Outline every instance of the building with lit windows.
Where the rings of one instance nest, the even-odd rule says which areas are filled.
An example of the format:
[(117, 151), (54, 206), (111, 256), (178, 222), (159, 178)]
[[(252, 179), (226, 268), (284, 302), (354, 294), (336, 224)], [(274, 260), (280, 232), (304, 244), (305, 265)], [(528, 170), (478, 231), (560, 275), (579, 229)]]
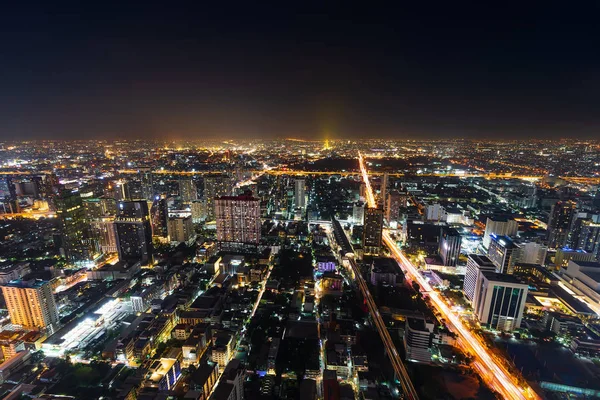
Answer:
[(496, 267), (489, 258), (483, 255), (471, 254), (468, 256), (465, 274), (463, 290), (466, 297), (472, 304), (476, 303), (477, 299), (475, 295), (479, 293), (480, 288), (479, 286), (481, 282), (480, 277), (481, 273), (485, 271), (491, 272), (495, 272)]
[(197, 191), (196, 186), (191, 178), (182, 178), (178, 181), (179, 187), (179, 194), (181, 198), (184, 203), (188, 203), (197, 199)]
[(518, 231), (518, 223), (514, 219), (510, 218), (502, 217), (487, 217), (484, 235), (482, 242), (484, 248), (488, 249), (490, 245), (492, 239), (492, 235), (501, 236), (516, 236)]
[(73, 193), (69, 191), (63, 191), (56, 199), (57, 215), (60, 221), (61, 243), (61, 252), (69, 263), (83, 263), (91, 261), (95, 258), (95, 246), (90, 236), (88, 222), (86, 218), (86, 211), (79, 193)]
[(577, 204), (573, 201), (559, 201), (552, 206), (547, 231), (548, 248), (563, 248), (567, 243), (568, 238), (571, 226), (577, 211)]
[(450, 228), (445, 228), (447, 229), (442, 229), (442, 233), (440, 237), (439, 248), (439, 253), (442, 260), (444, 266), (456, 266), (460, 255), (460, 253), (462, 238), (456, 229)]
[(2, 285), (2, 291), (6, 305), (13, 324), (22, 326), (26, 329), (39, 330), (44, 330), (51, 334), (58, 328), (59, 322), (59, 315), (50, 283), (46, 281), (36, 280), (28, 281), (18, 280)]
[(153, 254), (152, 233), (147, 201), (122, 201), (118, 203), (117, 214), (115, 221), (119, 259), (129, 263), (135, 263), (140, 262), (142, 265), (151, 263)]
[(225, 196), (218, 198), (215, 202), (215, 212), (217, 236), (217, 241), (224, 242), (246, 244), (259, 244), (261, 236), (260, 200), (253, 197), (251, 192), (247, 192), (243, 195), (239, 196)]
[(528, 290), (528, 285), (517, 280), (514, 276), (487, 271), (483, 271), (480, 276), (479, 292), (476, 296), (478, 301), (474, 304), (474, 313), (478, 318), (481, 324), (497, 330), (507, 331), (511, 331), (520, 327), (526, 301)]
[(186, 217), (175, 217), (169, 218), (168, 223), (168, 230), (170, 241), (177, 244), (182, 243), (187, 243), (189, 244), (195, 240), (196, 236), (191, 216)]
[(206, 201), (206, 208), (207, 220), (212, 221), (215, 217), (215, 200), (220, 197), (231, 195), (232, 189), (232, 185), (231, 178), (227, 175), (210, 175), (204, 177), (204, 198)]
[(520, 262), (521, 252), (520, 247), (513, 242), (508, 236), (502, 236), (492, 235), (490, 244), (487, 255), (488, 257), (496, 267), (496, 272), (507, 274), (511, 274), (516, 263)]
[(150, 214), (151, 212), (151, 218), (152, 234), (156, 237), (162, 239), (168, 239), (168, 206), (166, 197), (163, 195), (161, 196), (156, 196), (151, 207)]
[(370, 207), (365, 209), (365, 214), (363, 236), (363, 244), (364, 254), (370, 254), (377, 255), (381, 252), (383, 224), (383, 208), (372, 208)]

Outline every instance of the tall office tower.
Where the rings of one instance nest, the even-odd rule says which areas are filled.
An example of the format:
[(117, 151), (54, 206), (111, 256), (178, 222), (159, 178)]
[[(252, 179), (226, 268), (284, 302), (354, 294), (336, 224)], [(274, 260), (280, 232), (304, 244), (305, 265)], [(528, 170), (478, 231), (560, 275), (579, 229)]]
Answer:
[(483, 271), (495, 272), (496, 267), (488, 257), (482, 255), (470, 254), (468, 257), (464, 280), (463, 290), (465, 295), (472, 304), (476, 304), (478, 295), (480, 291), (480, 282), (481, 284), (480, 276)]
[(511, 331), (520, 327), (528, 291), (528, 285), (519, 282), (514, 276), (485, 271), (481, 273), (480, 292), (477, 297), (477, 302), (474, 306), (474, 312), (477, 316), (481, 324), (497, 330)]
[(197, 191), (196, 186), (191, 177), (185, 177), (178, 180), (179, 187), (179, 194), (182, 199), (183, 203), (188, 203), (197, 199)]
[(99, 248), (101, 252), (106, 253), (117, 253), (117, 244), (115, 226), (113, 217), (107, 217), (96, 220), (90, 221), (92, 235), (98, 243)]
[(522, 263), (544, 265), (547, 253), (548, 247), (542, 244), (535, 242), (529, 242), (520, 244), (521, 251), (520, 258), (519, 262)]
[(168, 223), (168, 230), (170, 241), (173, 243), (188, 243), (195, 240), (196, 236), (191, 216), (186, 217), (177, 217), (169, 218)]
[(518, 231), (518, 223), (514, 219), (502, 217), (488, 217), (486, 221), (486, 226), (484, 235), (482, 243), (484, 248), (488, 249), (490, 245), (492, 235), (503, 236), (516, 236)]
[(239, 196), (222, 196), (215, 201), (215, 211), (217, 235), (217, 240), (223, 242), (259, 244), (261, 236), (260, 200), (253, 197), (251, 192), (247, 192), (243, 195)]
[(487, 257), (493, 262), (496, 267), (496, 273), (512, 274), (515, 264), (521, 261), (521, 248), (513, 242), (509, 237), (503, 236), (491, 235), (491, 242), (489, 247)]
[(389, 176), (388, 172), (385, 172), (381, 178), (380, 193), (379, 197), (378, 202), (384, 209), (385, 213), (387, 213), (387, 196), (389, 181)]
[(191, 202), (191, 207), (192, 223), (200, 223), (205, 220), (207, 216), (207, 212), (206, 199), (202, 199), (200, 200), (196, 200)]
[(213, 175), (204, 177), (204, 199), (206, 200), (207, 216), (207, 220), (212, 221), (215, 217), (215, 199), (219, 197), (231, 195), (232, 189), (232, 183), (230, 177), (226, 175)]
[(452, 228), (443, 229), (440, 236), (439, 249), (439, 254), (442, 259), (443, 265), (448, 266), (456, 266), (460, 255), (461, 244), (462, 238), (456, 229)]
[(550, 248), (561, 248), (566, 245), (570, 228), (577, 210), (577, 203), (570, 201), (559, 201), (552, 206), (551, 212), (548, 224), (547, 232), (548, 246)]
[(295, 179), (294, 203), (294, 207), (299, 209), (303, 211), (306, 209), (305, 186), (305, 179), (300, 178)]
[(130, 187), (129, 183), (123, 180), (120, 180), (114, 183), (114, 195), (116, 200), (119, 201), (123, 201), (130, 200), (131, 198)]
[(2, 286), (2, 291), (12, 323), (16, 325), (22, 325), (25, 329), (40, 330), (44, 330), (51, 334), (57, 330), (59, 323), (59, 317), (57, 308), (50, 283), (46, 281), (36, 280), (27, 281), (21, 280), (16, 280), (8, 283)]
[(363, 236), (363, 244), (364, 254), (378, 255), (381, 251), (383, 224), (383, 208), (372, 208), (370, 207), (365, 209), (364, 227)]
[(591, 219), (587, 219), (582, 221), (578, 227), (577, 242), (574, 249), (581, 250), (585, 250), (585, 251), (593, 254), (597, 260), (600, 260), (600, 223), (595, 222)]
[(387, 198), (386, 217), (387, 221), (390, 222), (396, 221), (396, 222), (400, 220), (400, 209), (406, 205), (406, 195), (401, 193), (397, 191), (393, 191), (388, 194)]
[(164, 239), (168, 238), (168, 207), (167, 200), (165, 194), (160, 196), (156, 196), (153, 203), (151, 207), (151, 215), (152, 235)]
[(88, 262), (94, 259), (94, 254), (95, 248), (94, 243), (89, 233), (89, 224), (85, 214), (85, 209), (80, 194), (68, 191), (64, 191), (56, 198), (57, 215), (60, 221), (61, 241), (61, 252), (69, 263), (77, 263)]
[(365, 205), (363, 202), (359, 201), (353, 204), (353, 220), (354, 224), (361, 225), (365, 224), (364, 223)]
[(153, 251), (152, 240), (152, 231), (148, 209), (148, 205), (146, 201), (122, 201), (118, 203), (117, 212), (115, 223), (118, 251), (120, 260), (130, 263), (140, 262), (144, 265), (152, 262), (152, 255)]
[(244, 400), (244, 390), (243, 385), (245, 377), (245, 369), (240, 360), (236, 359), (232, 359), (227, 365), (215, 390), (213, 398), (216, 400), (224, 399), (231, 400)]
[(431, 351), (433, 331), (434, 331), (434, 324), (430, 321), (423, 318), (406, 318), (405, 327), (405, 332), (403, 340), (407, 360), (427, 363), (431, 362), (432, 356)]
[(431, 204), (427, 206), (426, 211), (426, 219), (429, 221), (446, 221), (447, 217), (447, 215), (445, 207), (437, 203), (435, 204)]
[(366, 197), (366, 185), (365, 183), (361, 183), (360, 185), (359, 192), (359, 196), (361, 201), (365, 201)]
[(142, 199), (148, 200), (152, 200), (154, 197), (153, 178), (152, 169), (148, 167), (144, 167), (139, 169), (139, 177), (141, 184), (141, 193)]

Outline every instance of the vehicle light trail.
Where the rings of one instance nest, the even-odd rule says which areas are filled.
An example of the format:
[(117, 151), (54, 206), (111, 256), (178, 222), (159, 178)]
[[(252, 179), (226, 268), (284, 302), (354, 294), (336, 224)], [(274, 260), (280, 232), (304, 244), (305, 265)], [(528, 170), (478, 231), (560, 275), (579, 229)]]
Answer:
[[(463, 349), (474, 357), (473, 366), (488, 385), (499, 393), (506, 399), (519, 399), (523, 400), (530, 399), (542, 399), (527, 385), (523, 386), (518, 382), (518, 378), (510, 374), (496, 357), (492, 355), (479, 338), (470, 331), (460, 319), (460, 317), (449, 308), (439, 293), (434, 290), (411, 262), (396, 245), (388, 230), (383, 231), (383, 241), (397, 261), (400, 267), (410, 280), (418, 283), (422, 291), (428, 295), (431, 303), (446, 321), (448, 328), (459, 336), (458, 342)], [(359, 161), (362, 174), (368, 190), (372, 194), (366, 196), (368, 201), (373, 195), (362, 155), (359, 154)]]

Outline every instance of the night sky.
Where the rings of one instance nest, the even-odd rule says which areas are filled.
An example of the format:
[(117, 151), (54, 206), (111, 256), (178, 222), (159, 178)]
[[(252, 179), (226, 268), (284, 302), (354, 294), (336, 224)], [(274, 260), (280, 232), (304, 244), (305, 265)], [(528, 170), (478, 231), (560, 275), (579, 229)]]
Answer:
[(533, 138), (596, 137), (600, 122), (600, 2), (520, 2), (513, 5), (497, 1), (498, 6), (469, 4), (459, 7), (452, 2), (386, 6), (364, 1), (355, 7), (342, 2), (327, 6), (261, 5), (241, 6), (235, 3), (183, 5), (177, 2), (116, 4), (72, 4), (67, 7), (26, 5), (0, 9), (0, 139), (147, 138), (179, 139), (273, 137), (334, 138)]

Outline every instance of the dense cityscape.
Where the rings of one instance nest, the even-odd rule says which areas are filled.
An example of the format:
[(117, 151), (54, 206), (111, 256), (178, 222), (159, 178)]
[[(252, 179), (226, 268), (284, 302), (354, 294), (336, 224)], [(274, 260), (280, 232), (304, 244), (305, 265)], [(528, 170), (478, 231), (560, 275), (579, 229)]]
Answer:
[(156, 140), (6, 141), (0, 143), (0, 279), (2, 303), (0, 380), (3, 398), (78, 399), (192, 399), (229, 400), (256, 399), (567, 399), (600, 397), (600, 142), (580, 140), (548, 141), (307, 140), (291, 139), (160, 142)]

